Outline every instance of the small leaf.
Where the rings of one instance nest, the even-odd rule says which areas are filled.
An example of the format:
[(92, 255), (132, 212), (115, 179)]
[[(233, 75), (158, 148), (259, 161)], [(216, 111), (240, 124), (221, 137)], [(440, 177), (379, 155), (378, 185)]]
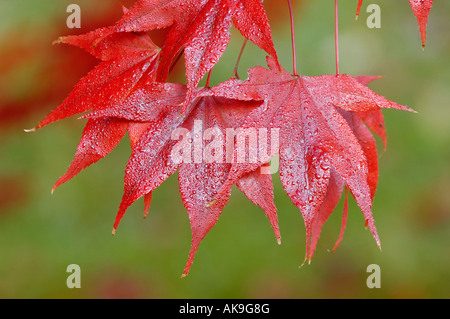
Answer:
[(409, 0), (409, 2), (414, 13), (417, 19), (420, 31), (422, 44), (422, 48), (424, 48), (426, 44), (426, 28), (428, 20), (429, 13), (431, 9), (433, 2), (433, 0)]

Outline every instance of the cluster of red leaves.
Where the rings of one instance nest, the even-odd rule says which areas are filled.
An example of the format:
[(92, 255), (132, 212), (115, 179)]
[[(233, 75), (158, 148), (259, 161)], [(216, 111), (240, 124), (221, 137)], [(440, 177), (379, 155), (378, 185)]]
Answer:
[[(380, 245), (371, 210), (378, 179), (377, 147), (371, 130), (386, 142), (382, 108), (411, 109), (390, 101), (370, 90), (366, 85), (375, 78), (370, 76), (326, 75), (313, 77), (293, 75), (283, 69), (277, 58), (266, 13), (260, 0), (141, 0), (131, 7), (115, 25), (99, 29), (83, 35), (63, 37), (56, 42), (82, 47), (102, 62), (80, 81), (66, 99), (34, 129), (40, 128), (55, 121), (80, 113), (88, 120), (74, 158), (68, 170), (56, 183), (54, 189), (111, 152), (128, 132), (132, 150), (125, 172), (124, 193), (113, 228), (114, 233), (128, 206), (144, 196), (144, 216), (149, 212), (152, 192), (177, 171), (181, 197), (189, 215), (192, 232), (191, 250), (183, 275), (188, 273), (199, 244), (218, 219), (231, 194), (232, 185), (236, 185), (252, 202), (264, 209), (279, 243), (280, 237), (271, 176), (260, 171), (276, 153), (275, 148), (259, 141), (258, 150), (265, 154), (256, 161), (196, 161), (174, 162), (170, 155), (178, 141), (172, 137), (177, 128), (195, 132), (195, 123), (200, 120), (204, 130), (213, 129), (223, 133), (228, 129), (279, 129), (279, 174), (283, 187), (292, 201), (301, 211), (306, 227), (306, 261), (312, 258), (321, 228), (338, 203), (344, 189), (354, 197), (375, 240)], [(231, 79), (214, 87), (197, 87), (200, 81), (220, 59), (230, 40), (229, 28), (233, 25), (247, 38), (267, 53), (268, 69), (260, 66), (251, 69), (247, 80)], [(187, 85), (167, 82), (167, 77), (181, 52), (184, 52)], [(168, 27), (167, 38), (160, 49), (154, 44), (147, 31)], [(206, 138), (193, 137), (201, 144), (194, 146), (206, 151), (210, 145)], [(227, 152), (225, 144), (218, 143), (213, 152), (223, 154)], [(341, 236), (345, 227), (347, 202), (346, 197)], [(218, 135), (209, 137), (217, 143)]]
[[(424, 48), (426, 44), (426, 29), (429, 13), (433, 4), (433, 0), (409, 0), (410, 5), (413, 11), (413, 12), (417, 19), (420, 31), (422, 46)], [(356, 18), (358, 18), (363, 1), (364, 0), (358, 0)]]

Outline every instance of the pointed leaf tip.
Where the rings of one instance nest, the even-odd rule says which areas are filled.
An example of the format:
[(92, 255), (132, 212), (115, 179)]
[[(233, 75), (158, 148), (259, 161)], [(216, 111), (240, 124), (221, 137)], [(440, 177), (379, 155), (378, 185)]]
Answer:
[(345, 187), (345, 193), (343, 210), (341, 226), (340, 233), (338, 238), (334, 246), (331, 250), (330, 252), (334, 252), (338, 247), (343, 238), (347, 222), (348, 214), (348, 189), (346, 185)]
[(59, 44), (64, 42), (64, 39), (67, 38), (63, 36), (61, 37), (60, 37), (52, 42), (52, 46), (53, 45)]
[(150, 192), (144, 196), (144, 209), (143, 218), (146, 219), (149, 213), (151, 207), (152, 193)]
[(127, 7), (122, 4), (121, 5), (122, 11), (124, 15), (127, 14), (127, 13), (129, 10)]
[(359, 17), (362, 4), (363, 0), (358, 0), (358, 2), (356, 14), (355, 21), (358, 20), (358, 16)]
[(304, 259), (300, 266), (298, 267), (300, 268), (304, 266), (302, 265), (306, 265), (305, 264), (308, 259), (307, 253), (306, 251)]

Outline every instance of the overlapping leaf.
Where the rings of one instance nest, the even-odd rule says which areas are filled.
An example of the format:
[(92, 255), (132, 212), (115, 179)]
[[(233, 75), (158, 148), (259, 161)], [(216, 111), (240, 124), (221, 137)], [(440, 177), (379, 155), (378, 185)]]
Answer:
[[(310, 246), (310, 240), (314, 222), (327, 195), (332, 168), (348, 187), (362, 211), (367, 225), (370, 229), (378, 245), (380, 244), (371, 211), (373, 192), (376, 185), (376, 151), (373, 138), (363, 125), (360, 117), (352, 118), (354, 112), (362, 112), (377, 111), (383, 108), (409, 109), (388, 100), (374, 93), (355, 78), (347, 75), (326, 75), (317, 77), (293, 76), (285, 71), (279, 72), (273, 60), (268, 59), (270, 70), (258, 66), (249, 72), (249, 79), (245, 81), (232, 79), (212, 89), (215, 95), (236, 99), (264, 101), (263, 105), (251, 113), (244, 122), (243, 127), (276, 127), (280, 129), (280, 178), (285, 190), (293, 202), (302, 212), (307, 232), (307, 250)], [(255, 164), (232, 166), (228, 180), (220, 191), (226, 193), (241, 175), (253, 170), (255, 166), (264, 164), (260, 162)], [(351, 112), (344, 115), (340, 112)]]
[(159, 73), (158, 80), (162, 81), (166, 79), (174, 58), (181, 49), (185, 47), (186, 65), (186, 76), (188, 85), (190, 89), (194, 88), (208, 71), (217, 63), (227, 46), (230, 38), (229, 29), (233, 23), (245, 37), (253, 42), (277, 60), (277, 55), (274, 48), (268, 19), (263, 6), (260, 0), (141, 0), (136, 3), (113, 28), (113, 32), (138, 32), (170, 27), (170, 31), (162, 50), (162, 58)]
[[(100, 113), (93, 112), (89, 117), (120, 118), (124, 120), (142, 121), (147, 126), (134, 145), (126, 170), (124, 194), (113, 228), (115, 232), (127, 208), (140, 197), (150, 194), (179, 168), (179, 181), (181, 197), (189, 215), (192, 231), (192, 246), (184, 274), (188, 272), (200, 242), (217, 221), (230, 195), (230, 191), (219, 199), (215, 200), (222, 184), (227, 180), (232, 164), (227, 160), (227, 130), (238, 128), (250, 111), (260, 104), (256, 102), (230, 100), (210, 96), (205, 92), (195, 99), (183, 113), (183, 105), (188, 88), (180, 84), (154, 82), (137, 91), (122, 103)], [(265, 212), (273, 228), (278, 242), (280, 237), (277, 221), (276, 209), (273, 199), (273, 190), (271, 175), (259, 173), (258, 166), (252, 171), (243, 174), (237, 182), (238, 186), (252, 202), (260, 206)], [(179, 151), (180, 145), (184, 145), (184, 153)], [(231, 148), (234, 148), (234, 134), (231, 141)]]

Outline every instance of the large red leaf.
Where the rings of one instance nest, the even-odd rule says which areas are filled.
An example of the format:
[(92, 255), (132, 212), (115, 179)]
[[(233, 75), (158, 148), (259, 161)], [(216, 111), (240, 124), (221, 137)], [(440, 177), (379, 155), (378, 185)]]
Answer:
[[(268, 59), (270, 70), (260, 67), (252, 68), (247, 81), (230, 80), (212, 89), (213, 94), (235, 99), (265, 101), (247, 117), (243, 127), (280, 128), (280, 178), (285, 190), (293, 202), (301, 211), (304, 219), (307, 233), (307, 250), (310, 245), (310, 240), (314, 222), (327, 195), (331, 168), (333, 168), (349, 189), (362, 211), (365, 219), (378, 245), (380, 244), (371, 211), (373, 194), (376, 184), (376, 150), (373, 138), (358, 116), (355, 120), (348, 115), (342, 116), (341, 112), (355, 113), (379, 110), (383, 108), (410, 109), (392, 102), (373, 92), (355, 78), (347, 75), (327, 75), (315, 77), (293, 76), (285, 71), (279, 72), (274, 61)], [(239, 177), (263, 163), (259, 162), (254, 164), (232, 166), (229, 179), (220, 190), (226, 193)]]

